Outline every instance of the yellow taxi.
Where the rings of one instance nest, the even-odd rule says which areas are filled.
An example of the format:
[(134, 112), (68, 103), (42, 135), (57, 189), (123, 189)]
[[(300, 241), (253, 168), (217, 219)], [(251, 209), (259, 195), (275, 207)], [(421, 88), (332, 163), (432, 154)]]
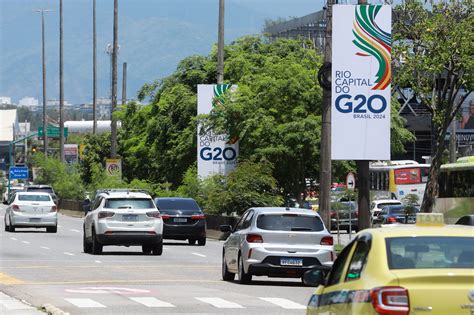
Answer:
[(328, 315), (351, 314), (368, 315), (372, 314), (395, 315), (474, 315), (474, 226), (444, 226), (442, 214), (419, 214), (417, 218), (417, 224), (412, 226), (402, 225), (384, 228), (369, 229), (359, 232), (354, 240), (344, 248), (327, 275), (323, 270), (313, 270), (306, 273), (303, 280), (308, 285), (319, 285), (310, 299), (307, 309), (307, 314), (324, 314)]

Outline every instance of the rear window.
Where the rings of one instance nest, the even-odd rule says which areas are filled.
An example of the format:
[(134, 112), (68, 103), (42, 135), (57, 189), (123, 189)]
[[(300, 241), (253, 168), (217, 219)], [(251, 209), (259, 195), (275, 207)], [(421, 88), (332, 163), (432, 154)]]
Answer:
[(381, 203), (377, 205), (377, 208), (381, 209), (386, 206), (401, 204), (402, 203)]
[(200, 211), (200, 209), (196, 201), (192, 199), (155, 199), (156, 204), (159, 209), (163, 211), (170, 210), (195, 211)]
[(151, 199), (143, 198), (111, 198), (106, 200), (104, 208), (115, 209), (147, 209), (154, 208), (154, 205), (152, 200)]
[(39, 202), (43, 201), (44, 202), (51, 201), (51, 197), (48, 195), (29, 195), (21, 194), (18, 196), (18, 200), (21, 201), (32, 201)]
[(324, 228), (323, 224), (319, 217), (315, 216), (302, 215), (298, 214), (261, 214), (257, 219), (257, 226), (259, 229), (277, 231), (322, 231)]
[(386, 244), (389, 266), (390, 269), (406, 269), (457, 268), (474, 268), (474, 249), (473, 245), (474, 237), (421, 237), (399, 237), (386, 239)]
[(32, 192), (44, 192), (52, 194), (54, 193), (52, 188), (45, 188), (33, 187), (29, 187), (28, 186), (27, 191)]
[(405, 214), (406, 211), (409, 214), (413, 214), (419, 212), (419, 210), (418, 208), (399, 206), (401, 207), (392, 207), (389, 209), (389, 213), (392, 214)]

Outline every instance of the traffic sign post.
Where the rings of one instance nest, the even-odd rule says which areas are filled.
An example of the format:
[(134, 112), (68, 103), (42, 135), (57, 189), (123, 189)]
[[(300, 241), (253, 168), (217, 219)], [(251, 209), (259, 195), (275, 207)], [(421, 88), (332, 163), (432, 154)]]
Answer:
[[(47, 137), (50, 138), (59, 138), (60, 134), (60, 128), (58, 127), (48, 127), (47, 130)], [(38, 127), (38, 137), (43, 137), (44, 135), (44, 128), (42, 127)], [(68, 138), (68, 129), (66, 126), (64, 129), (64, 137)]]
[(352, 218), (351, 199), (351, 194), (355, 187), (355, 175), (351, 172), (349, 172), (346, 177), (346, 186), (349, 191), (349, 239), (351, 239), (352, 229)]
[(347, 174), (346, 181), (346, 186), (348, 190), (354, 190), (355, 188), (355, 177), (354, 173), (350, 172)]
[(28, 167), (10, 167), (9, 172), (9, 178), (12, 179), (28, 179), (29, 177), (29, 171)]

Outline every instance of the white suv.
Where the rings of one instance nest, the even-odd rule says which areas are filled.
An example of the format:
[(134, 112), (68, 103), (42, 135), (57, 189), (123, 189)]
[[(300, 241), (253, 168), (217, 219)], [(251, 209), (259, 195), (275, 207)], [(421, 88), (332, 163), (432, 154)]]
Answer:
[(129, 189), (111, 189), (107, 190), (99, 190), (94, 200), (86, 211), (83, 229), (83, 247), (85, 253), (101, 254), (104, 245), (133, 246), (142, 246), (143, 253), (153, 253), (153, 255), (161, 255), (163, 250), (163, 240), (162, 236), (163, 228), (163, 222), (159, 212), (150, 196), (146, 191)]

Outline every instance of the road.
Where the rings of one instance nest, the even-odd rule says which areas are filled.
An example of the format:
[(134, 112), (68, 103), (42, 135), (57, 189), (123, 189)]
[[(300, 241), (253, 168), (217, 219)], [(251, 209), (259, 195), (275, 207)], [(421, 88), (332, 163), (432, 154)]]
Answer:
[[(60, 215), (58, 234), (46, 234), (43, 229), (18, 229), (16, 233), (4, 232), (3, 225), (4, 205), (0, 209), (1, 218), (0, 245), (0, 291), (13, 298), (25, 301), (35, 307), (49, 303), (70, 314), (132, 314), (171, 313), (260, 314), (304, 314), (306, 305), (314, 288), (305, 287), (299, 279), (287, 279), (258, 277), (249, 285), (240, 285), (235, 282), (225, 282), (221, 280), (221, 263), (222, 241), (208, 240), (206, 247), (190, 246), (183, 242), (165, 240), (163, 256), (142, 255), (140, 247), (104, 247), (104, 254), (97, 256), (82, 253), (82, 219)], [(15, 309), (0, 299), (0, 313), (17, 314), (30, 314), (29, 311)]]

